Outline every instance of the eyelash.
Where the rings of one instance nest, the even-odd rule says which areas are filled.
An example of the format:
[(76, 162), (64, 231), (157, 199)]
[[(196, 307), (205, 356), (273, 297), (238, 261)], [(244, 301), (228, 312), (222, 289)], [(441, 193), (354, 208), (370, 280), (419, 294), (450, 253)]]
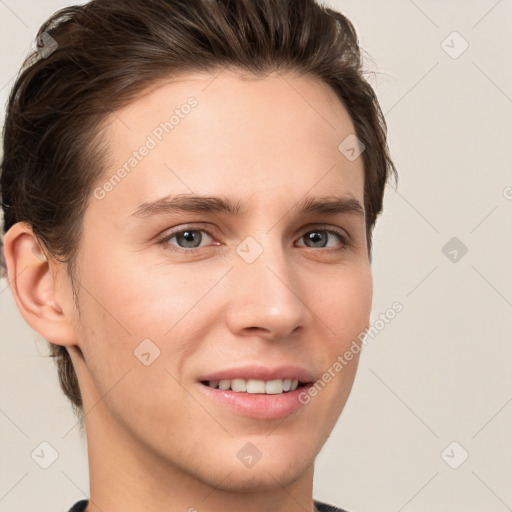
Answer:
[[(195, 253), (207, 249), (208, 246), (204, 247), (199, 247), (186, 249), (171, 245), (168, 241), (180, 234), (181, 234), (187, 231), (200, 232), (204, 232), (213, 239), (216, 238), (203, 226), (199, 226), (189, 227), (185, 226), (180, 228), (181, 229), (165, 233), (158, 241), (165, 249), (180, 253)], [(335, 248), (323, 247), (317, 248), (329, 253), (340, 253), (352, 245), (349, 238), (343, 231), (331, 228), (327, 229), (327, 226), (319, 225), (308, 229), (299, 239), (301, 239), (307, 234), (314, 232), (324, 232), (336, 235), (341, 242), (341, 247)], [(315, 250), (314, 247), (300, 246)]]

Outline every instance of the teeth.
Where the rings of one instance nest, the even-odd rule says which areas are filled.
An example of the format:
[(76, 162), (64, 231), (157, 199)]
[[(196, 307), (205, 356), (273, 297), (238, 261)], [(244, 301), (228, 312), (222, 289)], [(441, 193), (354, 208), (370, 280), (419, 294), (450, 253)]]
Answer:
[(214, 380), (208, 381), (208, 387), (217, 388), (221, 390), (230, 390), (237, 392), (244, 392), (254, 394), (278, 394), (295, 390), (298, 386), (299, 382), (297, 379), (277, 379), (268, 381), (253, 379), (242, 379), (239, 378), (231, 380)]
[(247, 382), (243, 379), (234, 379), (230, 381), (227, 381), (228, 383), (230, 382), (230, 386), (233, 391), (240, 392), (246, 392), (247, 390)]
[(226, 390), (230, 389), (231, 381), (229, 380), (220, 380), (219, 385), (219, 389), (222, 390)]

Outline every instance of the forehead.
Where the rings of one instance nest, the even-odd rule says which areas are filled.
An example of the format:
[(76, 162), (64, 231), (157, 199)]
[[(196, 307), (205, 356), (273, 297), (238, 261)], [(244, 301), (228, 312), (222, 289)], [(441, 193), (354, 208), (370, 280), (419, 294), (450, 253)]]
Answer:
[(332, 193), (334, 187), (363, 199), (363, 158), (350, 161), (339, 149), (340, 143), (354, 134), (354, 126), (344, 106), (330, 87), (316, 78), (291, 74), (271, 75), (263, 78), (248, 74), (242, 76), (224, 72), (215, 74), (199, 73), (184, 75), (154, 86), (111, 117), (104, 133), (109, 150), (108, 167), (98, 185), (103, 186), (109, 179), (112, 183), (101, 207), (116, 204), (142, 203), (168, 193), (200, 193), (214, 195), (222, 191), (251, 196), (257, 194), (271, 202), (277, 195), (300, 198), (305, 192)]

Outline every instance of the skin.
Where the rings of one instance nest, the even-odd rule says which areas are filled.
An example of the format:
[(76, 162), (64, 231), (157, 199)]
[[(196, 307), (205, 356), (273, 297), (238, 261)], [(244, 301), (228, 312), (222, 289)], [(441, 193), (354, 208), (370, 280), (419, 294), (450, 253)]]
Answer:
[[(199, 392), (197, 378), (215, 370), (255, 363), (267, 366), (294, 364), (308, 368), (319, 379), (369, 324), (372, 296), (372, 279), (363, 217), (350, 213), (299, 216), (292, 210), (305, 195), (351, 197), (363, 204), (363, 158), (349, 161), (337, 147), (355, 129), (346, 110), (330, 88), (314, 78), (290, 74), (260, 78), (225, 72), (221, 74), (190, 74), (152, 88), (107, 121), (103, 136), (110, 148), (103, 183), (142, 145), (150, 133), (193, 95), (199, 103), (134, 169), (101, 200), (91, 196), (84, 218), (76, 281), (80, 311), (74, 307), (72, 286), (64, 265), (43, 257), (28, 225), (20, 223), (12, 227), (3, 241), (12, 290), (19, 309), (26, 321), (49, 342), (67, 346), (77, 373), (84, 402), (91, 485), (88, 512), (221, 511), (313, 512), (313, 463), (344, 409), (356, 373), (358, 355), (308, 404), (281, 420), (248, 419), (223, 408)], [(228, 195), (248, 208), (244, 215), (174, 212), (139, 219), (131, 215), (140, 205), (170, 194)], [(156, 239), (173, 228), (206, 229), (199, 248), (191, 249), (171, 234), (163, 242)], [(264, 251), (253, 263), (246, 263), (235, 250), (250, 235)], [(161, 354), (147, 367), (133, 353), (143, 339), (151, 339)], [(241, 463), (236, 453), (249, 441), (263, 454), (251, 469)], [(324, 230), (339, 229), (350, 237), (349, 246)], [(324, 242), (308, 243), (306, 233), (318, 232)]]

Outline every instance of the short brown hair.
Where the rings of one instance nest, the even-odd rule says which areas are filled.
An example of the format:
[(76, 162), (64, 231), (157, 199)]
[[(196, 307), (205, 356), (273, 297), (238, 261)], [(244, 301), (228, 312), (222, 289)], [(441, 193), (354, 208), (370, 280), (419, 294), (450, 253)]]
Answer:
[[(368, 251), (371, 256), (371, 235), (377, 217), (381, 211), (385, 185), (391, 173), (397, 174), (388, 151), (386, 123), (373, 89), (364, 77), (363, 61), (355, 29), (344, 15), (310, 0), (93, 0), (85, 5), (66, 8), (52, 15), (40, 28), (37, 39), (41, 47), (26, 59), (9, 97), (4, 132), (4, 154), (1, 166), (1, 190), (5, 232), (20, 220), (29, 223), (41, 244), (53, 257), (66, 264), (73, 284), (74, 263), (80, 241), (82, 219), (95, 184), (104, 171), (104, 148), (98, 141), (99, 126), (106, 117), (127, 104), (145, 89), (177, 73), (201, 71), (212, 72), (225, 67), (250, 72), (262, 77), (274, 71), (295, 71), (321, 80), (333, 89), (351, 117), (357, 137), (364, 145), (364, 198)], [(50, 344), (51, 355), (57, 364), (61, 388), (83, 421), (83, 407), (77, 378), (66, 347)]]

